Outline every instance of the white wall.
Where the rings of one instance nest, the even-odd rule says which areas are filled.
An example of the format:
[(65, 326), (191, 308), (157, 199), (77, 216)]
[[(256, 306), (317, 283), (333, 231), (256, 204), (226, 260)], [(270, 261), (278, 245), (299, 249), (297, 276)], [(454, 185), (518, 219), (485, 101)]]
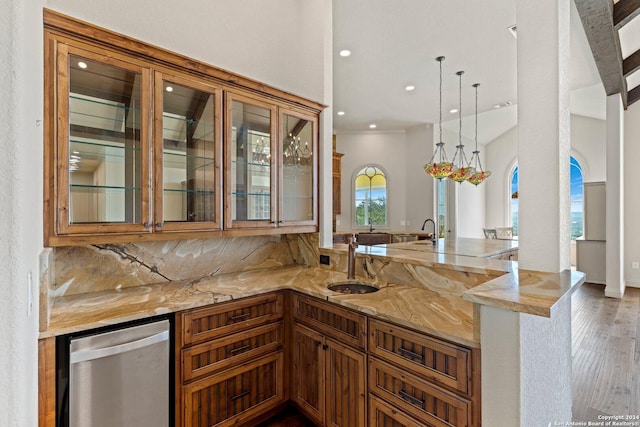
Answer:
[(625, 219), (624, 230), (625, 277), (627, 286), (640, 287), (640, 270), (631, 268), (631, 262), (640, 262), (640, 220), (640, 193), (636, 184), (638, 180), (638, 167), (640, 160), (640, 101), (628, 108), (624, 114), (624, 180), (625, 184), (624, 201), (624, 215)]
[(310, 99), (322, 102), (324, 98), (323, 81), (325, 0), (306, 1), (302, 3), (297, 0), (246, 0), (238, 2), (223, 0), (193, 0), (184, 5), (173, 0), (140, 0), (136, 1), (120, 0), (103, 1), (73, 0), (47, 0), (49, 8), (109, 29), (188, 56)]
[[(325, 104), (330, 104), (332, 89), (331, 67), (324, 66), (331, 54), (331, 0), (296, 1), (290, 0), (228, 2), (223, 0), (192, 1), (185, 7), (169, 0), (110, 1), (60, 0), (38, 1), (0, 0), (0, 40), (0, 94), (2, 98), (0, 117), (2, 132), (0, 147), (4, 153), (0, 177), (0, 234), (2, 241), (0, 248), (0, 349), (0, 413), (7, 426), (37, 426), (37, 306), (38, 256), (42, 249), (42, 126), (36, 127), (37, 120), (42, 120), (43, 81), (42, 12), (43, 6), (177, 52)], [(27, 316), (28, 304), (27, 272), (32, 272), (36, 285), (31, 315)], [(323, 156), (320, 173), (331, 178), (331, 157)], [(331, 133), (325, 131), (320, 142), (331, 149)], [(330, 114), (323, 118), (323, 129), (332, 129)]]
[(336, 135), (336, 143), (337, 151), (344, 154), (342, 158), (341, 213), (336, 219), (336, 231), (353, 230), (353, 180), (358, 171), (368, 164), (378, 165), (387, 172), (388, 214), (388, 227), (377, 226), (376, 229), (404, 230), (406, 221), (407, 173), (406, 169), (407, 147), (405, 132), (367, 132), (363, 133), (341, 133)]
[[(3, 425), (20, 426), (37, 426), (37, 391), (38, 257), (42, 247), (42, 51), (41, 1), (0, 0), (0, 58), (0, 95), (3, 101), (0, 105), (0, 150), (3, 154), (0, 172), (0, 272), (0, 349), (0, 410)], [(33, 276), (32, 301), (30, 305), (28, 279), (29, 272)]]
[(430, 159), (433, 151), (433, 143), (434, 137), (433, 126), (428, 124), (407, 129), (406, 138), (406, 147), (407, 151), (405, 167), (406, 171), (406, 230), (411, 231), (419, 231), (425, 219), (430, 218), (435, 218), (434, 213), (434, 179), (429, 176), (423, 169), (424, 164)]
[[(511, 169), (517, 160), (517, 126), (486, 145), (486, 168), (492, 171), (493, 175), (486, 183), (486, 227), (493, 227), (506, 226), (510, 221), (507, 215), (510, 188), (507, 183), (510, 178)], [(571, 154), (582, 164), (585, 182), (602, 181), (606, 180), (606, 132), (605, 121), (571, 114)]]

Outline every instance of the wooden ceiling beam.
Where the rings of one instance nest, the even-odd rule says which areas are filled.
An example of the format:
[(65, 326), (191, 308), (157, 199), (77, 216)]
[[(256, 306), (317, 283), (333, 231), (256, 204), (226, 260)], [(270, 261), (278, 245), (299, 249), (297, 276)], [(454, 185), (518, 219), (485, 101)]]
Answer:
[(630, 91), (629, 92), (627, 96), (628, 105), (630, 105), (634, 103), (639, 100), (640, 100), (640, 86), (637, 86)]
[(618, 29), (625, 25), (637, 16), (640, 15), (640, 0), (620, 0), (614, 5), (613, 16), (614, 27)]
[[(594, 58), (607, 95), (620, 93), (624, 108), (627, 108), (627, 89), (626, 80), (623, 75), (623, 62), (618, 34), (613, 24), (613, 13), (614, 6), (611, 0), (575, 0), (576, 5)], [(621, 0), (620, 3), (630, 0)]]
[(623, 74), (626, 79), (628, 77), (640, 68), (640, 50), (637, 50), (623, 61)]

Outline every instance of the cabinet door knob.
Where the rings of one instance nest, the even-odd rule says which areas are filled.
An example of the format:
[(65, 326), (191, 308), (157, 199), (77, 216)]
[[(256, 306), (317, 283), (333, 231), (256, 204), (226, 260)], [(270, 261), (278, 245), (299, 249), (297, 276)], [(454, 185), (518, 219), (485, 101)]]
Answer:
[(144, 228), (149, 229), (151, 225), (150, 224), (149, 222), (144, 222), (143, 224)]
[(163, 222), (157, 222), (156, 225), (157, 228), (162, 228), (163, 224)]

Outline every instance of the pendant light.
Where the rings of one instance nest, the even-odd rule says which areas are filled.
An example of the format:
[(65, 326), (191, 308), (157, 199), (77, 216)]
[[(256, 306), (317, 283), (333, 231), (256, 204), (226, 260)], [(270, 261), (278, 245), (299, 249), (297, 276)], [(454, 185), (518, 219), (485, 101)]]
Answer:
[(471, 161), (474, 166), (475, 172), (466, 180), (469, 182), (477, 186), (491, 176), (491, 172), (483, 170), (480, 159), (479, 155), (478, 144), (478, 90), (479, 82), (472, 85), (475, 89), (475, 150), (472, 155)]
[(452, 162), (454, 166), (454, 169), (449, 178), (459, 183), (466, 181), (475, 171), (470, 165), (468, 160), (464, 151), (464, 146), (462, 143), (462, 76), (465, 71), (459, 71), (456, 73), (459, 77), (459, 106), (458, 110), (459, 114), (459, 143), (456, 147), (456, 151), (453, 158)]
[(440, 80), (439, 93), (440, 97), (439, 112), (439, 141), (436, 145), (436, 149), (433, 154), (433, 155), (428, 163), (424, 165), (424, 170), (431, 176), (437, 179), (444, 179), (452, 173), (454, 168), (453, 163), (448, 161), (444, 148), (444, 144), (442, 136), (442, 63), (445, 58), (443, 55), (436, 58), (440, 65)]

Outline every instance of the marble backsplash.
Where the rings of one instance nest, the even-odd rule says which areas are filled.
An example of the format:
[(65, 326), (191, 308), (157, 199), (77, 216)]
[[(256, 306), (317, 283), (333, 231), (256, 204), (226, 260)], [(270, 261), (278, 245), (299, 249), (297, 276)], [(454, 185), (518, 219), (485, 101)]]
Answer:
[(287, 235), (239, 237), (96, 245), (54, 248), (52, 255), (54, 259), (51, 278), (48, 284), (49, 297), (66, 296), (91, 292), (96, 292), (170, 281), (211, 277), (222, 274), (265, 268), (279, 267), (296, 264), (311, 265), (317, 262), (317, 234), (305, 235)]

